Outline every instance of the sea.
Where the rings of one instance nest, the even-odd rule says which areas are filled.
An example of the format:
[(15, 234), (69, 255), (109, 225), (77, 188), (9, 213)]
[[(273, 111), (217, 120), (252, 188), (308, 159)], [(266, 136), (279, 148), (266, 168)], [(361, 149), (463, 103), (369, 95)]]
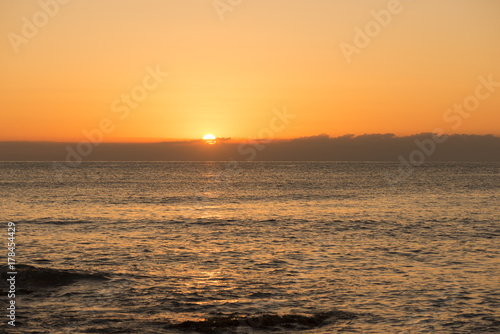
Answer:
[[(0, 269), (2, 291), (0, 331), (7, 333), (384, 333), (500, 333), (500, 163), (429, 162), (402, 172), (397, 162), (84, 162), (62, 167), (50, 162), (0, 162), (0, 225), (3, 236)], [(8, 223), (15, 227), (15, 298), (8, 298)], [(10, 325), (8, 304), (15, 300), (15, 327)]]

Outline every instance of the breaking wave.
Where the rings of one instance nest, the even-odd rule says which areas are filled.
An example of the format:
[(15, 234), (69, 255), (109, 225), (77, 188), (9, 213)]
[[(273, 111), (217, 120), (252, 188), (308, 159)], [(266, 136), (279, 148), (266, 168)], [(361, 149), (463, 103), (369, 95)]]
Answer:
[(323, 326), (339, 320), (351, 320), (358, 317), (355, 313), (334, 310), (332, 311), (317, 313), (312, 315), (292, 314), (286, 314), (282, 315), (274, 314), (263, 314), (248, 316), (224, 315), (211, 317), (200, 321), (187, 321), (176, 324), (169, 325), (167, 329), (174, 329), (187, 332), (193, 331), (206, 334), (228, 333), (228, 330), (232, 330), (248, 328), (264, 332), (276, 331), (284, 329), (291, 330), (305, 330)]

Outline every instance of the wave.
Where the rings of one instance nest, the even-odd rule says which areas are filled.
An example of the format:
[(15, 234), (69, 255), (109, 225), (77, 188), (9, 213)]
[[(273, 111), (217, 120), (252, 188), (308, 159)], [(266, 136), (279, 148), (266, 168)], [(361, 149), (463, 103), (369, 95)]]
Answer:
[(18, 222), (19, 223), (34, 224), (43, 224), (62, 225), (83, 224), (91, 224), (96, 222), (94, 221), (78, 219), (61, 219), (41, 218), (37, 218), (39, 219), (26, 220)]
[[(79, 280), (107, 280), (110, 278), (103, 273), (99, 273), (79, 271), (59, 269), (45, 268), (37, 267), (29, 265), (15, 265), (15, 272), (17, 272), (16, 279), (22, 282), (24, 287), (43, 287), (70, 284)], [(3, 282), (7, 278), (10, 271), (6, 265), (0, 266), (0, 278)]]
[(330, 324), (338, 320), (351, 320), (357, 318), (357, 314), (338, 310), (318, 313), (312, 315), (292, 314), (279, 315), (277, 314), (261, 314), (249, 316), (225, 315), (211, 317), (200, 321), (187, 321), (167, 326), (167, 329), (174, 329), (186, 332), (193, 331), (206, 334), (227, 333), (228, 330), (234, 330), (238, 328), (251, 328), (256, 330), (268, 332), (282, 329), (295, 330), (305, 330)]

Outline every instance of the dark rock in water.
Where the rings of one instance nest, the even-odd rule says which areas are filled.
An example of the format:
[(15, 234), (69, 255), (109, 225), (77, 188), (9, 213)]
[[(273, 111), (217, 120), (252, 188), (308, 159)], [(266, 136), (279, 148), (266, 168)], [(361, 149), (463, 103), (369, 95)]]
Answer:
[(188, 321), (177, 324), (170, 325), (166, 328), (184, 331), (194, 331), (207, 334), (225, 333), (229, 330), (233, 330), (240, 326), (262, 331), (264, 332), (275, 331), (283, 328), (288, 329), (302, 330), (309, 329), (316, 327), (321, 327), (329, 322), (333, 322), (337, 320), (349, 320), (358, 317), (355, 313), (339, 311), (332, 311), (308, 315), (301, 315), (287, 314), (283, 315), (271, 314), (263, 314), (245, 317), (232, 315), (224, 316), (217, 316), (206, 319), (202, 321)]
[(34, 292), (33, 290), (21, 288), (16, 290), (16, 294), (23, 295), (25, 295), (30, 294)]
[[(75, 281), (85, 279), (103, 280), (108, 279), (104, 274), (98, 273), (93, 273), (47, 268), (40, 268), (28, 265), (15, 265), (15, 272), (17, 272), (16, 281), (20, 285), (26, 288), (33, 287), (38, 287), (69, 284)], [(5, 265), (0, 267), (0, 277), (4, 282), (8, 277), (7, 272), (11, 271)]]

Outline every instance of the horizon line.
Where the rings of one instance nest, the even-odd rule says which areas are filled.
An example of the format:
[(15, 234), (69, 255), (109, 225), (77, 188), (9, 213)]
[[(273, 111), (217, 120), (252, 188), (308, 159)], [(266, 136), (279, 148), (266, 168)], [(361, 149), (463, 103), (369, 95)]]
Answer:
[[(436, 132), (422, 132), (408, 135), (396, 135), (393, 133), (376, 133), (352, 134), (346, 134), (334, 136), (323, 133), (315, 135), (285, 138), (244, 138), (222, 137), (216, 137), (216, 144), (220, 144), (227, 143), (232, 144), (250, 142), (264, 142), (289, 141), (298, 139), (319, 138), (337, 139), (341, 138), (352, 139), (369, 136), (385, 136), (395, 138), (401, 138), (437, 134)], [(77, 141), (73, 140), (0, 140), (0, 143), (43, 143), (66, 144), (76, 144), (84, 141), (93, 143), (98, 145), (101, 144), (151, 144), (174, 143), (203, 143), (205, 140), (201, 138), (193, 139), (176, 139), (176, 138), (153, 141), (102, 141), (98, 142), (88, 140), (89, 138), (82, 139)], [(446, 133), (442, 133), (437, 136), (472, 136), (491, 137), (500, 138), (500, 134), (494, 134), (490, 133), (486, 134), (468, 133), (454, 133), (450, 134)]]

